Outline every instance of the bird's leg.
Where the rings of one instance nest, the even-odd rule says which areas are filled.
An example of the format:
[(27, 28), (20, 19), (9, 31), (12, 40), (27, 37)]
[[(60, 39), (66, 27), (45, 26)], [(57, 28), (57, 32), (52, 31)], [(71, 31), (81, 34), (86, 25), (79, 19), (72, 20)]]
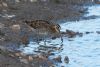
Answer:
[(44, 44), (46, 47), (46, 39), (44, 39)]
[(60, 32), (61, 44), (63, 43), (63, 37), (61, 33)]
[(45, 35), (43, 39), (44, 40), (44, 44), (46, 47), (46, 39)]
[(39, 37), (37, 37), (37, 42), (39, 46)]
[(37, 42), (39, 46), (39, 30), (37, 30)]

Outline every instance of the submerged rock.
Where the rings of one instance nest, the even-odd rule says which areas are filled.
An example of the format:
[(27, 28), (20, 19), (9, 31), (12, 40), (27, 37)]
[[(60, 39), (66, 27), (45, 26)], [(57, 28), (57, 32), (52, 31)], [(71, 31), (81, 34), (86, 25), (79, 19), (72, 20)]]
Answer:
[(100, 31), (96, 31), (96, 33), (100, 34)]
[(100, 0), (94, 0), (96, 4), (100, 4)]
[(60, 55), (57, 57), (52, 59), (56, 62), (62, 63), (62, 60), (60, 59), (62, 59)]
[(84, 34), (79, 32), (75, 32), (71, 30), (69, 30), (67, 28), (66, 32), (61, 32), (62, 35), (69, 38), (74, 38), (72, 37), (78, 36), (82, 37), (83, 35)]
[(65, 63), (69, 63), (69, 59), (68, 56), (65, 56), (64, 61)]
[(67, 33), (68, 37), (72, 37), (76, 36), (76, 32), (75, 32), (71, 30), (66, 30), (66, 35)]

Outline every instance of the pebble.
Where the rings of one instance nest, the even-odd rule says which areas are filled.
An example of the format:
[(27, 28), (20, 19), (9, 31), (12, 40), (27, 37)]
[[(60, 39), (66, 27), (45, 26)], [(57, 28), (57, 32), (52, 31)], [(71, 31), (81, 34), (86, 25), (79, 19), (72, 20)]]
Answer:
[(65, 56), (64, 61), (65, 63), (69, 63), (69, 59), (68, 56)]
[(33, 57), (31, 56), (29, 56), (28, 59), (29, 61), (33, 61)]
[(20, 59), (20, 62), (22, 62), (26, 64), (28, 64), (28, 60), (26, 59)]
[(37, 0), (30, 0), (30, 2), (37, 2)]
[(96, 31), (97, 34), (100, 34), (100, 31)]
[(62, 59), (60, 55), (52, 60), (56, 61), (54, 62), (57, 62), (62, 63), (61, 59)]
[(15, 56), (19, 57), (20, 55), (21, 57), (20, 53), (15, 53)]
[(4, 7), (8, 7), (7, 3), (3, 2), (2, 3), (2, 4)]
[(4, 24), (0, 23), (0, 28), (4, 28)]
[(16, 24), (11, 26), (12, 31), (17, 32), (19, 32), (21, 28), (19, 24)]

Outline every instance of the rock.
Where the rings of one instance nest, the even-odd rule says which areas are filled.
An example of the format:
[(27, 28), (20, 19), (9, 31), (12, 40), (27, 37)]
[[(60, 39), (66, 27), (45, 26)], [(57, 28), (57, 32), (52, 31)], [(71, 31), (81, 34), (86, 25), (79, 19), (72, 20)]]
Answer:
[(9, 54), (9, 56), (14, 57), (16, 57), (12, 54)]
[(14, 32), (19, 32), (21, 28), (19, 24), (14, 24), (16, 25), (12, 25), (11, 28)]
[(27, 56), (26, 55), (25, 53), (21, 52), (20, 51), (20, 55), (23, 57)]
[(100, 34), (100, 31), (96, 31), (96, 33)]
[(82, 13), (84, 13), (89, 9), (85, 8), (80, 8), (79, 12)]
[(0, 23), (0, 29), (4, 28), (4, 24)]
[(19, 57), (19, 58), (26, 57), (26, 54), (22, 52), (17, 51), (19, 52), (14, 53), (14, 56)]
[(43, 60), (47, 60), (48, 59), (44, 56), (40, 55), (38, 57)]
[(26, 35), (25, 35), (21, 37), (21, 43), (26, 45), (29, 44), (28, 36)]
[(75, 37), (76, 36), (76, 32), (75, 32), (71, 30), (66, 30), (66, 35), (67, 33), (68, 37)]
[(7, 7), (8, 7), (7, 3), (3, 2), (2, 1), (2, 6)]
[(21, 1), (19, 0), (15, 0), (16, 3), (17, 1), (17, 3)]
[(2, 6), (2, 4), (0, 4), (0, 9)]
[(100, 4), (100, 0), (94, 0), (96, 4)]
[(89, 34), (91, 32), (86, 32), (86, 34)]
[(15, 56), (20, 57), (21, 56), (20, 53), (15, 53)]
[(49, 67), (56, 67), (56, 65), (52, 65)]
[(0, 29), (0, 36), (5, 36), (5, 32), (4, 34)]
[(68, 56), (65, 56), (64, 61), (65, 63), (69, 63), (69, 59)]
[(60, 66), (63, 67), (65, 66)]
[(0, 36), (0, 41), (4, 41), (6, 39), (1, 37)]
[(30, 0), (30, 2), (37, 2), (37, 0)]
[(62, 63), (60, 54), (59, 56), (53, 59), (56, 63), (57, 62)]
[(4, 41), (5, 40), (4, 35), (5, 37), (5, 33), (3, 33), (0, 29), (0, 41)]
[(77, 32), (76, 34), (81, 37), (83, 36), (83, 33)]
[(31, 61), (33, 61), (33, 57), (32, 56), (28, 56), (28, 60)]
[(27, 64), (29, 63), (27, 59), (20, 59), (20, 62)]

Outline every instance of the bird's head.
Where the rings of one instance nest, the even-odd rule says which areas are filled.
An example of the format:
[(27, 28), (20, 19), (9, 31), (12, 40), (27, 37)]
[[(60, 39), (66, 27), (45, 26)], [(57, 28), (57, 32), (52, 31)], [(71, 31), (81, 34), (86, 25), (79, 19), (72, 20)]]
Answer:
[(26, 24), (30, 26), (31, 25), (31, 21), (29, 21), (26, 20), (24, 21), (25, 23)]
[(52, 28), (53, 31), (57, 33), (59, 33), (61, 28), (59, 24), (55, 25), (53, 25)]

